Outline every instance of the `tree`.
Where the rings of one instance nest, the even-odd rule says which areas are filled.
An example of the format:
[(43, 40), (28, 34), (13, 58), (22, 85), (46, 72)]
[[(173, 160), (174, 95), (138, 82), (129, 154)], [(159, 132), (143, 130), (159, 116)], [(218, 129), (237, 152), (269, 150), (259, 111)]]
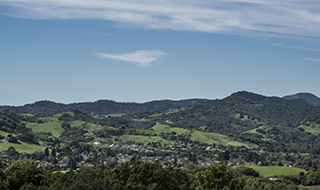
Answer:
[(221, 161), (225, 160), (229, 160), (230, 158), (229, 152), (227, 150), (223, 152), (220, 152), (218, 156), (218, 160), (222, 160)]
[(51, 152), (51, 155), (54, 157), (56, 157), (56, 149), (54, 147)]
[(12, 136), (11, 136), (8, 141), (11, 143), (18, 143), (18, 139), (16, 137)]
[(191, 155), (191, 160), (193, 163), (197, 163), (197, 160), (196, 155), (197, 154), (193, 153)]
[(38, 167), (37, 169), (37, 164), (32, 160), (24, 160), (18, 159), (20, 160), (15, 161), (5, 170), (6, 180), (7, 185), (9, 189), (19, 189), (23, 186), (25, 186), (29, 184), (32, 184), (32, 186), (40, 186), (40, 182), (44, 177), (40, 169)]
[(68, 167), (69, 165), (70, 170), (75, 170), (76, 169), (76, 165), (77, 165), (76, 161), (74, 157), (71, 157), (68, 162)]
[(227, 187), (231, 188), (231, 181), (234, 176), (232, 172), (233, 171), (230, 171), (225, 162), (220, 162), (207, 168), (207, 170), (200, 172), (196, 174), (196, 178), (197, 190), (217, 189), (218, 190), (223, 189)]
[(235, 171), (237, 173), (239, 174), (237, 175), (242, 175), (240, 174), (248, 176), (258, 177), (260, 176), (258, 171), (256, 171), (253, 169), (248, 167), (242, 166), (240, 166), (236, 168)]
[(44, 151), (45, 156), (48, 157), (49, 155), (49, 150), (47, 146)]
[(0, 190), (6, 190), (7, 189), (5, 183), (5, 175), (2, 169), (2, 159), (0, 159)]

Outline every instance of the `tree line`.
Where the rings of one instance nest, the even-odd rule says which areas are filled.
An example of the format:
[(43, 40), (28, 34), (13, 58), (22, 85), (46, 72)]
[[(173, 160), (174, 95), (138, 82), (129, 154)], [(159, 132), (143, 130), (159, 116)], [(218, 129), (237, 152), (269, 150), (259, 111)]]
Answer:
[(113, 169), (100, 165), (94, 168), (84, 167), (76, 171), (72, 170), (65, 172), (48, 171), (42, 172), (35, 162), (31, 160), (20, 160), (14, 162), (6, 169), (0, 172), (0, 190), (92, 190), (108, 189), (113, 190), (205, 190), (227, 190), (231, 189), (236, 190), (279, 190), (283, 189), (290, 190), (298, 190), (299, 187), (295, 183), (286, 181), (270, 181), (259, 176), (259, 173), (250, 168), (242, 167), (231, 169), (223, 162), (212, 165), (207, 168), (202, 168), (196, 167), (189, 169), (184, 169), (169, 167), (163, 168), (158, 162), (150, 163), (137, 161), (130, 164), (126, 162)]

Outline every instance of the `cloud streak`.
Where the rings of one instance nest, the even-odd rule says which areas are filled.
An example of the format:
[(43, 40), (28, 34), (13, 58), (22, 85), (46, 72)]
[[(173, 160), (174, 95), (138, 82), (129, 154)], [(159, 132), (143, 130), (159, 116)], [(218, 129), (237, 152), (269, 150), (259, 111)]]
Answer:
[(158, 60), (162, 57), (166, 55), (166, 53), (162, 51), (158, 50), (140, 50), (132, 53), (116, 54), (103, 53), (99, 53), (98, 56), (109, 59), (111, 59), (120, 61), (124, 61), (137, 64), (141, 67), (145, 67), (149, 66), (152, 62), (154, 62)]
[(320, 62), (320, 59), (315, 59), (306, 57), (302, 58), (309, 61), (318, 62)]
[(10, 7), (4, 14), (11, 16), (18, 17), (36, 19), (94, 19), (107, 20), (128, 25), (129, 26), (142, 27), (148, 29), (162, 29), (219, 33), (225, 33), (241, 35), (253, 35), (260, 34), (265, 35), (276, 34), (281, 36), (292, 35), (320, 37), (320, 5), (318, 0), (270, 0), (266, 1), (262, 0), (213, 0), (215, 1), (203, 0), (194, 1), (188, 0), (156, 0), (152, 1), (144, 0), (120, 0), (116, 1), (110, 0), (12, 0), (1, 0), (0, 5)]

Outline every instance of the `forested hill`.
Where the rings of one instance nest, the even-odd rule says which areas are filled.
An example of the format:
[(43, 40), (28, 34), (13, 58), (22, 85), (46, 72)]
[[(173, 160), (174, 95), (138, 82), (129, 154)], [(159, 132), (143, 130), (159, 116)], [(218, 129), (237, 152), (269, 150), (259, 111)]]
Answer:
[(147, 111), (149, 112), (168, 109), (175, 108), (182, 108), (187, 107), (203, 102), (207, 101), (207, 99), (188, 99), (184, 100), (177, 101), (169, 100), (162, 100), (154, 101), (143, 103), (122, 103), (110, 100), (99, 100), (95, 102), (76, 103), (68, 104), (57, 103), (52, 101), (39, 101), (32, 104), (27, 104), (23, 106), (0, 106), (0, 110), (3, 109), (7, 109), (17, 113), (23, 113), (42, 114), (53, 115), (59, 113), (65, 112), (78, 109), (89, 114), (94, 115), (103, 115), (112, 114), (129, 113), (143, 111)]
[(170, 119), (176, 127), (196, 127), (205, 126), (211, 123), (215, 123), (236, 130), (243, 131), (255, 128), (261, 125), (276, 126), (297, 127), (302, 124), (313, 123), (311, 122), (320, 124), (320, 107), (301, 105), (301, 104), (307, 104), (305, 101), (301, 100), (301, 102), (293, 102), (276, 97), (268, 97), (248, 92), (237, 92), (226, 98), (221, 100), (212, 100), (197, 104), (193, 106), (175, 113), (164, 115), (162, 120), (166, 120)]
[(320, 106), (320, 98), (310, 93), (296, 93), (298, 94), (284, 96), (283, 99), (290, 100), (304, 100), (311, 104), (312, 105), (316, 106)]

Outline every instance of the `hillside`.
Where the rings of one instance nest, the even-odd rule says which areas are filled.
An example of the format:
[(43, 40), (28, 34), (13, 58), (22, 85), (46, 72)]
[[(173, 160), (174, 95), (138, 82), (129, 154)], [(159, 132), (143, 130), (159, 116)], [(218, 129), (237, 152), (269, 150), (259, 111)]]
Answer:
[[(187, 127), (196, 128), (213, 123), (219, 124), (237, 131), (244, 131), (263, 125), (268, 125), (288, 127), (297, 127), (302, 124), (310, 122), (320, 124), (320, 107), (305, 106), (275, 97), (268, 97), (247, 92), (237, 92), (221, 100), (212, 100), (200, 103), (188, 108), (182, 109), (177, 112), (172, 113), (158, 112), (157, 118), (163, 121), (169, 120), (173, 123), (172, 125), (185, 128)], [(146, 113), (133, 113), (122, 117), (138, 119), (146, 118), (148, 117)], [(155, 113), (150, 113), (151, 115)]]
[[(252, 165), (258, 168), (261, 176), (267, 177), (277, 175), (277, 179), (290, 180), (295, 183), (310, 185), (319, 183), (309, 179), (320, 167), (320, 107), (306, 105), (304, 99), (298, 102), (286, 100), (276, 97), (269, 97), (244, 91), (235, 93), (221, 100), (211, 100), (198, 103), (188, 107), (173, 107), (173, 101), (157, 101), (143, 104), (149, 111), (144, 110), (125, 114), (112, 114), (106, 115), (88, 114), (84, 110), (94, 109), (83, 103), (81, 108), (48, 116), (44, 114), (16, 113), (6, 109), (0, 110), (0, 147), (4, 167), (8, 167), (13, 161), (22, 158), (31, 158), (40, 162), (37, 166), (44, 170), (64, 170), (90, 167), (103, 168), (121, 168), (123, 163), (134, 166), (135, 161), (150, 162), (156, 162), (161, 167), (191, 168), (194, 172), (198, 165), (208, 165), (227, 160), (229, 166), (246, 165)], [(53, 102), (38, 102), (30, 106), (35, 106), (40, 110), (49, 105), (48, 110), (56, 112), (64, 106), (73, 106), (69, 105), (60, 105)], [(130, 106), (136, 103), (120, 103), (119, 110), (138, 109)], [(206, 168), (201, 166), (196, 171), (204, 170)], [(101, 111), (105, 102), (101, 101)], [(160, 110), (157, 104), (163, 104)], [(91, 104), (99, 107), (96, 102)], [(187, 100), (184, 105), (190, 104)], [(171, 109), (165, 109), (167, 105)], [(113, 104), (117, 102), (106, 102)], [(252, 170), (244, 169), (248, 172)], [(278, 175), (287, 175), (282, 177)], [(74, 104), (78, 106), (82, 104)]]
[(167, 109), (181, 107), (187, 107), (203, 102), (207, 101), (207, 99), (188, 99), (186, 100), (175, 101), (171, 100), (162, 100), (154, 101), (143, 103), (123, 103), (117, 102), (110, 100), (99, 100), (95, 102), (74, 103), (70, 104), (66, 104), (58, 103), (50, 101), (39, 101), (32, 104), (27, 104), (23, 106), (0, 106), (0, 110), (3, 109), (7, 109), (17, 113), (23, 113), (40, 114), (52, 115), (64, 112), (75, 110), (80, 110), (91, 115), (101, 115), (116, 114), (129, 113), (143, 111), (154, 111)]
[[(318, 142), (320, 130), (320, 107), (307, 106), (275, 97), (268, 97), (248, 92), (237, 92), (221, 100), (212, 100), (200, 103), (188, 108), (177, 110), (175, 112), (165, 111), (148, 113), (144, 112), (135, 113), (123, 115), (121, 118), (144, 122), (163, 123), (172, 127), (197, 130), (210, 133), (216, 133), (228, 136), (238, 141), (253, 143), (263, 147), (290, 145), (290, 147), (295, 147), (302, 150), (310, 145)], [(148, 130), (148, 124), (143, 127)]]
[(298, 94), (284, 96), (283, 99), (290, 100), (304, 100), (310, 104), (314, 106), (320, 106), (320, 98), (314, 95), (315, 94), (307, 93), (296, 93)]
[[(109, 101), (98, 101), (90, 104), (85, 103), (65, 105), (62, 106), (78, 107), (82, 109), (75, 109), (70, 112), (61, 112), (50, 117), (44, 117), (40, 114), (29, 117), (16, 114), (7, 110), (2, 112), (8, 115), (16, 115), (15, 118), (16, 125), (25, 124), (27, 128), (31, 128), (33, 133), (42, 132), (49, 133), (63, 141), (79, 140), (88, 143), (92, 143), (97, 140), (112, 143), (115, 137), (124, 142), (131, 141), (141, 141), (145, 143), (161, 141), (168, 143), (175, 141), (179, 138), (178, 144), (196, 141), (209, 144), (214, 143), (227, 145), (228, 144), (251, 146), (263, 146), (270, 147), (270, 145), (279, 146), (285, 144), (302, 149), (309, 144), (315, 144), (320, 132), (320, 107), (307, 106), (279, 98), (275, 97), (268, 97), (248, 92), (242, 91), (233, 94), (221, 100), (211, 100), (199, 103), (195, 100), (176, 101), (156, 101), (142, 104), (130, 103), (120, 103)], [(48, 104), (47, 112), (55, 113), (63, 107), (55, 102), (38, 102), (24, 107), (33, 107), (39, 110), (45, 109)], [(112, 112), (111, 107), (116, 113), (117, 107), (119, 112), (125, 110), (131, 113), (114, 116), (110, 115), (106, 116), (101, 115), (93, 117), (84, 111), (96, 108), (100, 110), (108, 113)], [(2, 132), (11, 133), (15, 132), (15, 128), (8, 129), (9, 124), (2, 124)], [(190, 107), (165, 109), (167, 107), (175, 105), (187, 105), (192, 104), (189, 102), (198, 103)], [(160, 124), (166, 125), (165, 130), (159, 131), (153, 127)], [(170, 137), (162, 134), (168, 134), (173, 132), (177, 133)], [(144, 111), (133, 112), (134, 110), (140, 108)], [(30, 138), (32, 141), (37, 142), (36, 138)], [(158, 136), (152, 139), (148, 135)], [(177, 131), (183, 131), (184, 136), (180, 133)], [(37, 136), (29, 131), (30, 135)], [(163, 103), (162, 107), (156, 106)], [(94, 111), (91, 115), (96, 115)], [(108, 107), (106, 104), (113, 105)]]

